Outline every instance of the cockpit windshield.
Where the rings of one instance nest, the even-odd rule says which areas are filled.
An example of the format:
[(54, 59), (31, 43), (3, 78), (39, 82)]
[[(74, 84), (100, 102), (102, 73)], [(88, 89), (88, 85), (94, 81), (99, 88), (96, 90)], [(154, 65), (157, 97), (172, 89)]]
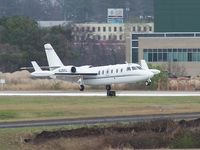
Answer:
[(133, 71), (136, 70), (141, 70), (143, 69), (139, 66), (133, 66), (131, 67)]
[(135, 66), (140, 70), (141, 70), (143, 69), (139, 66)]

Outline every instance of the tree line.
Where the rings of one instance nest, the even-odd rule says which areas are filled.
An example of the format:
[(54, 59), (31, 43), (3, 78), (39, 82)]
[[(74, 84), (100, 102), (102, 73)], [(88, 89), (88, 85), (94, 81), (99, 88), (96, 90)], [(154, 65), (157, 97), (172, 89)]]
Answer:
[(24, 16), (28, 16), (37, 20), (63, 20), (65, 19), (69, 21), (78, 22), (105, 22), (107, 15), (107, 8), (124, 8), (124, 15), (126, 20), (132, 20), (132, 18), (140, 16), (153, 16), (153, 0), (116, 0), (101, 0), (0, 0), (0, 16), (13, 16), (17, 15)]
[(47, 65), (46, 57), (43, 46), (46, 43), (50, 43), (55, 46), (55, 48), (59, 54), (64, 63), (68, 63), (73, 55), (71, 49), (72, 42), (71, 29), (70, 27), (64, 27), (58, 26), (50, 28), (40, 28), (35, 20), (28, 17), (15, 16), (11, 17), (6, 17), (0, 18), (0, 71), (5, 72), (9, 71), (10, 72), (18, 70), (21, 66), (30, 66), (30, 61), (37, 60), (40, 65)]
[(43, 28), (39, 27), (36, 21), (28, 17), (16, 16), (12, 17), (4, 17), (0, 18), (0, 72), (12, 72), (18, 70), (22, 67), (27, 66), (31, 66), (31, 61), (36, 60), (40, 66), (41, 65), (45, 66), (49, 64), (47, 64), (46, 56), (43, 45), (47, 43), (51, 43), (57, 53), (65, 65), (74, 65), (78, 66), (85, 65), (95, 65), (93, 66), (101, 65), (105, 65), (121, 63), (125, 63), (125, 46), (123, 43), (119, 44), (112, 40), (104, 42), (92, 39), (88, 39), (84, 40), (79, 43), (74, 43), (72, 31), (73, 23), (66, 26), (57, 26), (50, 28)]

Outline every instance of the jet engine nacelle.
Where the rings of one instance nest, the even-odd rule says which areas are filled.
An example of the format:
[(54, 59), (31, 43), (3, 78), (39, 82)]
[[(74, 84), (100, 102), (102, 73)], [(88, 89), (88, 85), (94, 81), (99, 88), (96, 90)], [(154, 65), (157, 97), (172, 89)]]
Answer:
[(71, 68), (71, 72), (74, 73), (77, 71), (75, 66), (72, 66)]
[(77, 68), (74, 66), (68, 66), (60, 68), (57, 70), (57, 71), (61, 73), (76, 73), (77, 72)]

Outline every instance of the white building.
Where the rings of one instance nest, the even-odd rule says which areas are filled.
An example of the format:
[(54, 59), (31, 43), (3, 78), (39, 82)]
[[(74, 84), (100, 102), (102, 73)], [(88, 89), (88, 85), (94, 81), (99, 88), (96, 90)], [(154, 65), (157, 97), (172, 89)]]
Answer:
[(126, 23), (120, 24), (102, 23), (81, 23), (79, 24), (75, 24), (73, 28), (73, 33), (75, 41), (77, 41), (86, 40), (87, 38), (105, 41), (106, 40), (110, 40), (125, 41), (125, 35), (126, 33), (130, 34), (132, 32), (153, 32), (154, 30), (154, 24), (152, 23), (132, 23), (134, 24)]

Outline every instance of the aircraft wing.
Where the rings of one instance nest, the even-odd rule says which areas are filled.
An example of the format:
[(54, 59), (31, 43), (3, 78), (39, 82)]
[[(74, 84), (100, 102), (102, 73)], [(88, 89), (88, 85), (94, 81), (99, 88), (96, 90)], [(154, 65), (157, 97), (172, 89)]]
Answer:
[(60, 76), (58, 75), (65, 76), (94, 76), (98, 74), (96, 73), (55, 73), (55, 75), (57, 75)]
[(90, 76), (97, 76), (97, 73), (89, 73), (91, 72), (80, 73), (76, 72), (78, 73), (57, 73), (53, 74), (57, 77), (56, 78), (64, 80), (73, 82), (77, 82), (80, 78), (80, 77), (84, 79), (90, 78)]

